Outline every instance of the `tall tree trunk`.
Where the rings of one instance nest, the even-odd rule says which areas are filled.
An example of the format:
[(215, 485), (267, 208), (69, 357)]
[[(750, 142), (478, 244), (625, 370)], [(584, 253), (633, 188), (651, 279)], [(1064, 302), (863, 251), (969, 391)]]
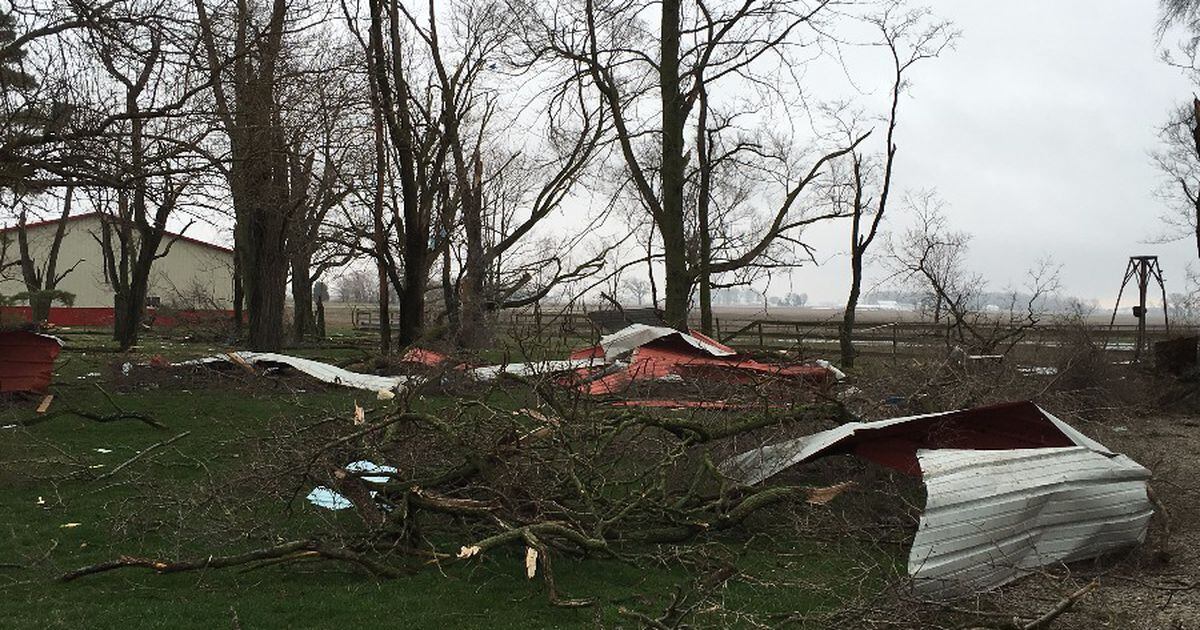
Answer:
[(703, 334), (711, 336), (713, 332), (713, 319), (711, 295), (711, 240), (709, 216), (711, 185), (711, 165), (707, 134), (708, 98), (702, 85), (699, 92), (699, 106), (697, 130), (697, 149), (699, 176), (698, 197), (697, 201), (698, 219), (699, 256), (698, 265), (699, 303), (701, 319), (700, 327)]
[(402, 317), (399, 333), (399, 343), (406, 346), (415, 343), (423, 334), (425, 315), (425, 294), (427, 287), (428, 251), (424, 243), (413, 243), (411, 225), (406, 232), (406, 242), (404, 274), (405, 278), (405, 292), (400, 296)]
[(486, 279), (485, 256), (482, 227), (482, 167), (481, 158), (477, 152), (473, 158), (473, 172), (470, 186), (465, 188), (462, 205), (464, 230), (467, 250), (459, 290), (459, 324), (457, 341), (461, 348), (479, 348), (487, 344), (490, 336), (486, 321), (484, 288)]
[(326, 326), (323, 294), (316, 297), (316, 320), (315, 325), (317, 338), (323, 341), (326, 337)]
[(235, 336), (240, 338), (244, 323), (244, 293), (242, 281), (242, 277), (239, 260), (239, 256), (235, 240), (235, 247), (233, 269), (233, 310), (232, 321), (234, 328)]
[[(386, 356), (391, 352), (391, 302), (388, 291), (388, 233), (385, 232), (383, 220), (384, 210), (384, 187), (388, 178), (388, 156), (384, 147), (383, 126), (383, 114), (377, 107), (374, 111), (374, 150), (376, 150), (376, 190), (371, 210), (374, 232), (374, 248), (376, 248), (376, 279), (379, 284), (379, 354)], [(400, 317), (403, 321), (403, 310)], [(398, 287), (396, 293), (401, 293)]]
[(293, 255), (291, 263), (293, 314), (293, 339), (297, 344), (302, 342), (313, 333), (312, 315), (313, 303), (313, 289), (310, 275), (311, 261), (311, 254), (305, 244), (296, 244), (300, 250)]
[(662, 157), (661, 166), (662, 208), (657, 221), (663, 241), (665, 274), (665, 320), (668, 325), (679, 330), (688, 330), (688, 306), (693, 280), (688, 264), (684, 219), (685, 149), (684, 137), (687, 109), (679, 75), (680, 31), (680, 0), (663, 0), (661, 10), (661, 28), (660, 83), (662, 114)]
[[(862, 266), (863, 253), (855, 242), (852, 246), (851, 259), (851, 269), (852, 273), (850, 290), (845, 307), (842, 325), (839, 331), (839, 338), (842, 366), (849, 368), (854, 366), (856, 353), (853, 343), (853, 334), (856, 317), (856, 308), (860, 296), (862, 276)], [(852, 230), (856, 241), (857, 239), (857, 230)]]

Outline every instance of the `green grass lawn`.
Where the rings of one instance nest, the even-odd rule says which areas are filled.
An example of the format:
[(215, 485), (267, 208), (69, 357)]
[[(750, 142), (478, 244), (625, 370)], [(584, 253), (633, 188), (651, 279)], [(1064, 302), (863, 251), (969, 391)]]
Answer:
[[(113, 411), (98, 383), (122, 409), (145, 413), (168, 425), (164, 431), (131, 420), (101, 424), (68, 415), (29, 427), (0, 429), (0, 601), (4, 601), (2, 628), (244, 627), (519, 627), (638, 626), (616, 612), (620, 606), (656, 615), (667, 606), (676, 587), (705, 577), (698, 558), (703, 545), (679, 548), (677, 561), (556, 558), (555, 565), (562, 596), (596, 598), (595, 606), (571, 609), (551, 605), (541, 579), (527, 580), (518, 549), (490, 551), (480, 560), (427, 570), (407, 578), (383, 582), (339, 564), (307, 563), (246, 570), (228, 569), (161, 575), (132, 568), (59, 584), (53, 577), (67, 570), (127, 554), (175, 560), (239, 550), (194, 535), (204, 531), (203, 523), (179, 523), (180, 515), (148, 487), (184, 493), (239, 462), (247, 439), (265, 430), (267, 418), (348, 416), (354, 402), (373, 398), (355, 390), (314, 388), (304, 393), (267, 387), (249, 389), (172, 387), (170, 383), (118, 392), (113, 366), (159, 354), (171, 359), (201, 356), (222, 349), (215, 344), (148, 338), (133, 356), (112, 353), (103, 335), (71, 334), (54, 381), (55, 409), (63, 405), (105, 413)], [(703, 606), (690, 621), (705, 626), (772, 625), (833, 607), (851, 591), (878, 589), (897, 569), (902, 559), (850, 541), (823, 542), (741, 532), (739, 540), (721, 541), (720, 552), (740, 573), (710, 596), (721, 606)], [(280, 506), (263, 506), (245, 517), (274, 520), (273, 531), (304, 532), (330, 516), (305, 503), (289, 516)], [(190, 435), (102, 481), (92, 480), (147, 447), (185, 431)], [(0, 403), (0, 426), (33, 415), (37, 399)], [(363, 355), (348, 344), (337, 349), (299, 349), (295, 354), (329, 360)], [(273, 543), (251, 537), (240, 544), (247, 548)], [(426, 400), (432, 408), (446, 402)]]

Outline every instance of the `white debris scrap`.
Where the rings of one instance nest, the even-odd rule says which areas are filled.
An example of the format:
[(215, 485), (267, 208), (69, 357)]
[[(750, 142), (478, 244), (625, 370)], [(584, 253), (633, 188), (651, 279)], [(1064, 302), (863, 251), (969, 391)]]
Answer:
[(815, 361), (817, 365), (830, 371), (833, 376), (835, 381), (840, 382), (846, 378), (846, 374), (830, 362), (829, 360), (819, 359)]
[(481, 367), (472, 369), (469, 373), (475, 378), (482, 381), (491, 381), (504, 374), (528, 377), (566, 372), (606, 364), (600, 359), (569, 359), (567, 360), (551, 360), (521, 363), (512, 363)]
[[(324, 486), (317, 486), (306, 497), (308, 501), (316, 506), (336, 511), (353, 507), (353, 503), (347, 498), (335, 491)], [(360, 460), (351, 463), (344, 467), (346, 471), (354, 473), (377, 473), (373, 475), (360, 476), (362, 480), (374, 483), (386, 483), (389, 479), (388, 474), (394, 474), (398, 472), (397, 468), (385, 465), (379, 465), (367, 460)], [(370, 490), (370, 494), (373, 498), (378, 492)]]
[(1036, 567), (1091, 558), (1143, 541), (1153, 512), (1146, 490), (1150, 472), (1124, 455), (1107, 455), (1082, 446), (1061, 448), (996, 450), (918, 450), (928, 500), (909, 556), (908, 569), (914, 580), (914, 590), (926, 598), (945, 599), (988, 590), (1024, 575)]

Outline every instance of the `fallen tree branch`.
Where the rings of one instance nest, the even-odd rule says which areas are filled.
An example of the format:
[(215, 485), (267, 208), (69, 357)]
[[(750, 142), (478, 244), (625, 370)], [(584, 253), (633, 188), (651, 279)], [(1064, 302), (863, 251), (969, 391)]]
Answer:
[(316, 556), (358, 565), (377, 577), (386, 578), (395, 578), (408, 575), (409, 571), (398, 569), (349, 550), (324, 546), (316, 540), (307, 539), (292, 541), (239, 554), (223, 556), (210, 556), (197, 560), (172, 562), (127, 556), (122, 556), (116, 560), (85, 566), (60, 575), (57, 580), (61, 582), (68, 582), (83, 577), (123, 568), (138, 567), (149, 569), (159, 574), (163, 574), (206, 569), (220, 569), (264, 561), (268, 564), (292, 560), (310, 559)]
[(191, 434), (190, 430), (176, 435), (169, 439), (154, 444), (144, 449), (104, 474), (99, 475), (95, 480), (100, 481), (111, 477), (123, 469), (134, 463), (146, 455), (158, 449), (163, 448)]

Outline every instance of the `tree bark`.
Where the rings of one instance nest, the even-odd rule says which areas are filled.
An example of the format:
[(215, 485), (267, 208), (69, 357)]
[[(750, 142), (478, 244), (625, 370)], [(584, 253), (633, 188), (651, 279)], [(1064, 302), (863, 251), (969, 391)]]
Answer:
[(486, 320), (486, 308), (484, 290), (486, 270), (484, 266), (484, 247), (482, 229), (482, 165), (481, 158), (477, 152), (473, 158), (473, 169), (470, 186), (464, 188), (461, 198), (466, 249), (463, 272), (459, 287), (459, 324), (457, 340), (460, 347), (469, 348), (483, 347), (488, 343), (490, 336)]
[(693, 278), (687, 259), (683, 196), (686, 162), (684, 136), (687, 113), (686, 100), (681, 92), (681, 82), (679, 71), (681, 0), (664, 0), (662, 4), (660, 29), (661, 47), (659, 76), (662, 113), (661, 210), (656, 218), (664, 246), (665, 286), (664, 317), (666, 324), (684, 332), (688, 327), (688, 308)]
[(699, 92), (699, 106), (697, 130), (697, 147), (699, 178), (698, 197), (697, 201), (699, 252), (698, 268), (699, 302), (701, 320), (700, 325), (702, 333), (709, 336), (713, 335), (713, 319), (711, 289), (711, 229), (709, 217), (711, 188), (711, 163), (707, 135), (708, 100), (706, 92), (701, 85)]
[(291, 263), (293, 315), (293, 339), (296, 343), (300, 343), (313, 333), (313, 291), (312, 280), (310, 275), (312, 255), (306, 243), (299, 243), (294, 245), (300, 250), (293, 254)]

